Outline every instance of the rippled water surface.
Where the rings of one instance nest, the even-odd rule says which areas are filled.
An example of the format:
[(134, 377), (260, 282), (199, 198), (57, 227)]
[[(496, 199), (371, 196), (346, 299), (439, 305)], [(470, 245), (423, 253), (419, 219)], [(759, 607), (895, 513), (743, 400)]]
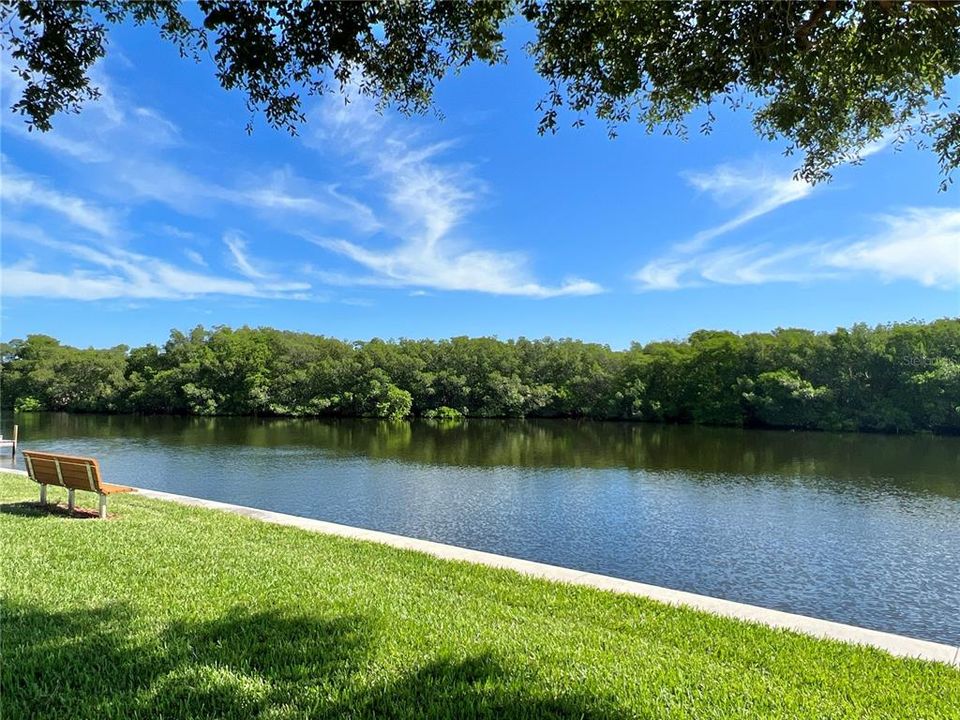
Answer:
[(323, 519), (516, 556), (943, 642), (960, 643), (960, 438), (772, 432), (569, 421), (472, 421), (461, 423), (173, 418), (42, 414), (18, 416), (23, 447), (98, 456), (108, 480)]

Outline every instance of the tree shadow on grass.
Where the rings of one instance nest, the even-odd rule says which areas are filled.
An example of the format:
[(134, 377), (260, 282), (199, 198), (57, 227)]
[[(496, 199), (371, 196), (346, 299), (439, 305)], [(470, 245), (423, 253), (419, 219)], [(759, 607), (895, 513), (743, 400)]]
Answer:
[(616, 720), (637, 717), (612, 700), (599, 694), (592, 695), (569, 688), (552, 695), (540, 694), (522, 684), (520, 673), (509, 671), (492, 653), (477, 653), (463, 659), (443, 658), (414, 669), (395, 682), (356, 694), (324, 717), (457, 719), (478, 718), (513, 720), (547, 719)]
[(375, 638), (371, 624), (359, 616), (322, 618), (240, 610), (211, 621), (174, 623), (150, 628), (124, 604), (58, 613), (2, 602), (3, 656), (0, 678), (5, 716), (31, 718), (342, 718), (621, 718), (627, 715), (612, 701), (571, 691), (550, 697), (536, 696), (491, 653), (477, 653), (458, 658), (434, 658), (410, 669), (386, 671), (376, 665), (371, 652)]

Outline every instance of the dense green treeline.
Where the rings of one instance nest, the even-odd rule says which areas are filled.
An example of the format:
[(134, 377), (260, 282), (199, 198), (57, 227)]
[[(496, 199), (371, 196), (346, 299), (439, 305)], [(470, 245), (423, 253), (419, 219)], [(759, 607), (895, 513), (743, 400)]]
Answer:
[(77, 349), (40, 334), (2, 344), (2, 402), (22, 410), (236, 415), (422, 417), (579, 417), (731, 425), (876, 431), (960, 433), (960, 318), (930, 322), (870, 327), (859, 325), (825, 334), (791, 328), (745, 335), (716, 331), (697, 331), (685, 340), (632, 345), (627, 351), (571, 340), (510, 340), (459, 337), (448, 340), (344, 342), (326, 337), (261, 328), (196, 328), (187, 334), (175, 330), (163, 347)]

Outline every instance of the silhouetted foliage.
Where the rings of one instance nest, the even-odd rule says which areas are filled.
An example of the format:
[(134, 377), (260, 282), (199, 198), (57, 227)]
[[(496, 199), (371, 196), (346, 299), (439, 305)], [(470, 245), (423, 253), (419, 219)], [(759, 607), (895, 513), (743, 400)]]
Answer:
[(915, 136), (937, 154), (946, 183), (960, 161), (960, 113), (946, 93), (948, 79), (960, 73), (960, 4), (949, 0), (830, 0), (624, 2), (547, 0), (301, 2), (297, 0), (200, 0), (194, 5), (174, 0), (89, 0), (77, 2), (0, 1), (4, 41), (23, 86), (13, 107), (33, 127), (46, 132), (59, 111), (75, 112), (100, 93), (89, 77), (90, 68), (107, 53), (108, 30), (119, 22), (152, 25), (186, 57), (210, 56), (220, 85), (245, 93), (251, 114), (262, 111), (270, 125), (294, 132), (305, 119), (302, 95), (338, 92), (353, 86), (383, 106), (392, 105), (410, 113), (430, 109), (435, 84), (448, 73), (477, 61), (495, 64), (505, 60), (503, 27), (516, 17), (531, 24), (534, 38), (525, 47), (549, 89), (540, 102), (540, 133), (555, 131), (565, 108), (576, 126), (590, 113), (608, 125), (610, 133), (633, 118), (649, 130), (684, 135), (691, 112), (705, 110), (700, 130), (710, 132), (715, 105), (747, 108), (761, 137), (786, 140), (788, 152), (799, 151), (804, 157), (798, 175), (813, 183), (829, 176), (830, 169), (855, 157), (870, 144), (890, 135)]

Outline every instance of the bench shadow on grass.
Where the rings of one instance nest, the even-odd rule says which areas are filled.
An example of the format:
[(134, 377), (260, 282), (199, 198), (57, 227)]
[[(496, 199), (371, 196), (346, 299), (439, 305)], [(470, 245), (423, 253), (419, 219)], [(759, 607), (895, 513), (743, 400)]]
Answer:
[(43, 504), (37, 501), (20, 501), (0, 504), (0, 514), (9, 514), (23, 517), (36, 518), (48, 516), (53, 516), (77, 519), (99, 519), (98, 510), (76, 506), (75, 511), (70, 511), (66, 504), (50, 502)]
[(349, 616), (328, 619), (239, 611), (208, 622), (179, 622), (147, 630), (126, 605), (56, 613), (3, 602), (1, 606), (4, 632), (4, 661), (0, 669), (6, 717), (47, 718), (169, 717), (174, 718), (334, 718), (349, 717), (406, 718), (621, 718), (627, 715), (612, 701), (571, 691), (556, 697), (540, 697), (523, 687), (494, 655), (485, 653), (429, 660), (392, 679), (371, 672), (373, 639), (370, 625), (363, 617)]

